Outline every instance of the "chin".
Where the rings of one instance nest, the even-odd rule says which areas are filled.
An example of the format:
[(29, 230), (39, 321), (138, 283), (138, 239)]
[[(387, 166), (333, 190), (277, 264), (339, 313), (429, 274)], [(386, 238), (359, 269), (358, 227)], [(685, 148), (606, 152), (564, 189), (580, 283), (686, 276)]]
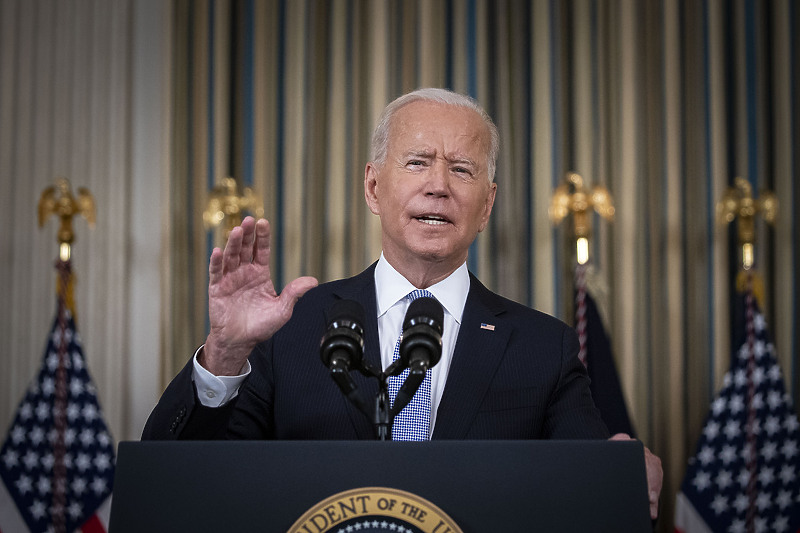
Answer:
[(419, 248), (420, 247), (413, 248), (412, 246), (411, 250), (414, 255), (427, 261), (434, 262), (443, 262), (452, 259), (452, 253), (449, 252), (440, 248), (433, 249), (425, 247)]

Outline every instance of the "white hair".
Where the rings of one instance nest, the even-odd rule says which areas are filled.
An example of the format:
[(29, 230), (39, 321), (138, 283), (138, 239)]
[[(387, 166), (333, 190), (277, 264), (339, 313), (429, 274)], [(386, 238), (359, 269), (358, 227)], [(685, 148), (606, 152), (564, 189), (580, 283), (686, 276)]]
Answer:
[(499, 150), (499, 134), (497, 128), (489, 115), (473, 98), (441, 88), (422, 88), (399, 97), (386, 106), (381, 115), (372, 136), (371, 149), (371, 161), (377, 166), (382, 166), (386, 159), (388, 150), (389, 132), (394, 115), (401, 108), (413, 102), (420, 101), (427, 101), (470, 109), (478, 113), (482, 119), (489, 133), (490, 145), (487, 160), (488, 179), (491, 183), (494, 179), (497, 158)]

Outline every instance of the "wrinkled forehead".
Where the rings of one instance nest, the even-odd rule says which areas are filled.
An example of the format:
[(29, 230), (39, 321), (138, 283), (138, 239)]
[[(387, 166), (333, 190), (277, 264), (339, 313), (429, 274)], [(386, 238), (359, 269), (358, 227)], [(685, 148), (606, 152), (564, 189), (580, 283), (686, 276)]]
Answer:
[(441, 151), (441, 155), (453, 158), (468, 156), (472, 158), (486, 158), (490, 149), (490, 133), (479, 113), (466, 107), (429, 101), (415, 101), (404, 106), (396, 111), (390, 124), (389, 147), (390, 151)]

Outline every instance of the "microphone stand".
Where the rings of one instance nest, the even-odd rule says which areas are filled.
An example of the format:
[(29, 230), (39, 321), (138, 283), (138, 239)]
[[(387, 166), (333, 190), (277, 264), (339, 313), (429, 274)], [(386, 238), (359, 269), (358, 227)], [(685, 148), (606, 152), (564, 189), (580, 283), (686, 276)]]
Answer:
[(395, 412), (392, 408), (388, 388), (388, 377), (398, 375), (403, 372), (402, 361), (396, 360), (385, 371), (377, 372), (372, 366), (365, 369), (374, 377), (378, 380), (379, 391), (375, 398), (374, 411), (372, 419), (375, 427), (377, 439), (383, 441), (392, 440), (392, 427), (395, 416)]
[(427, 369), (426, 365), (412, 365), (409, 374), (401, 387), (395, 400), (394, 407), (391, 403), (388, 388), (388, 377), (400, 375), (404, 369), (402, 361), (398, 360), (388, 367), (385, 372), (379, 372), (370, 365), (366, 364), (358, 370), (367, 377), (375, 377), (378, 381), (379, 391), (371, 405), (371, 409), (358, 392), (357, 386), (349, 375), (347, 369), (331, 367), (331, 376), (347, 398), (354, 405), (372, 421), (375, 428), (377, 440), (385, 441), (390, 440), (393, 422), (397, 414), (410, 402), (424, 378)]
[(394, 417), (390, 417), (390, 400), (387, 382), (384, 375), (379, 377), (379, 391), (375, 399), (374, 415), (373, 420), (378, 440), (383, 441), (391, 440), (391, 430)]
[[(392, 425), (396, 416), (411, 400), (424, 379), (428, 368), (438, 362), (441, 352), (442, 309), (432, 298), (421, 298), (412, 303), (406, 315), (416, 304), (421, 315), (404, 320), (403, 334), (409, 336), (399, 348), (409, 352), (409, 356), (401, 356), (383, 372), (362, 360), (353, 364), (354, 353), (363, 354), (363, 330), (358, 321), (352, 321), (346, 312), (354, 313), (355, 302), (344, 301), (336, 315), (342, 322), (333, 321), (322, 341), (321, 354), (323, 362), (330, 368), (331, 376), (348, 400), (374, 423), (377, 439), (382, 441), (391, 440)], [(372, 405), (367, 403), (350, 375), (351, 366), (367, 377), (375, 377), (378, 381), (379, 391)], [(392, 407), (388, 389), (388, 378), (400, 375), (407, 365), (409, 372), (398, 392)], [(430, 309), (426, 300), (431, 300), (438, 309), (438, 320), (436, 311)], [(420, 351), (428, 354), (430, 358), (420, 357)]]
[(380, 372), (366, 362), (358, 369), (365, 377), (375, 377), (378, 381), (379, 391), (371, 405), (359, 393), (358, 389), (347, 368), (338, 368), (334, 365), (330, 366), (331, 376), (348, 400), (373, 422), (377, 439), (382, 441), (391, 440), (391, 430), (394, 416), (391, 412), (391, 403), (389, 395), (387, 378), (392, 375), (397, 375), (402, 372), (401, 363), (397, 361), (384, 372)]

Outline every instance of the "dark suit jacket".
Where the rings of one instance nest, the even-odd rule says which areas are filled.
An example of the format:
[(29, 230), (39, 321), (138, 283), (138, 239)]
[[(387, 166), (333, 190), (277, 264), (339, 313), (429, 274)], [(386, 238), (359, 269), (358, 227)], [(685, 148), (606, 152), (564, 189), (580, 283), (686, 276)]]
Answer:
[[(577, 357), (578, 345), (575, 331), (559, 320), (492, 293), (470, 274), (470, 289), (443, 396), (439, 405), (433, 439), (543, 439), (607, 438), (608, 432), (591, 398), (587, 373)], [(307, 293), (298, 301), (291, 319), (272, 339), (258, 345), (250, 356), (252, 371), (235, 400), (220, 409), (205, 408), (197, 401), (191, 377), (192, 361), (173, 380), (150, 416), (143, 432), (143, 439), (211, 438), (274, 439), (375, 439), (373, 423), (343, 396), (319, 358), (319, 344), (326, 327), (326, 313), (337, 299), (353, 299), (365, 307), (365, 359), (380, 368), (374, 271), (375, 264), (355, 277), (323, 284)], [(377, 380), (352, 372), (359, 389), (371, 399), (378, 393)], [(493, 330), (481, 328), (481, 324), (495, 325)]]

